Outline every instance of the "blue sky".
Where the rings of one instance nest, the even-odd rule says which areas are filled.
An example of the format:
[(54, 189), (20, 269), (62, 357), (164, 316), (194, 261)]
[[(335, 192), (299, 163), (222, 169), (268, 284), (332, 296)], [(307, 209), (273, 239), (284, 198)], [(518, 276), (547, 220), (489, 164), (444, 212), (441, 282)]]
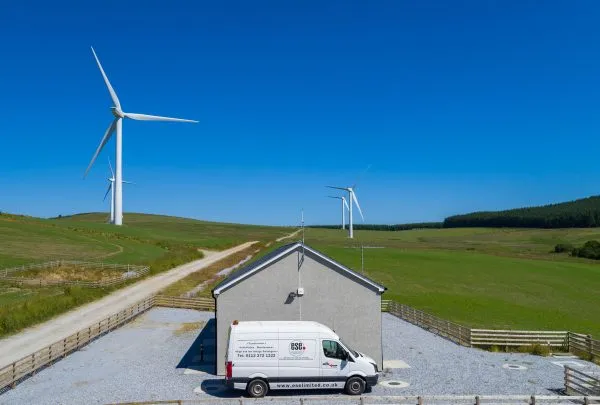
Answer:
[(110, 142), (85, 181), (82, 175), (111, 118), (109, 96), (89, 48), (93, 44), (126, 111), (199, 119), (199, 125), (124, 121), (124, 178), (138, 184), (124, 187), (124, 211), (159, 213), (221, 221), (268, 224), (296, 224), (304, 207), (307, 223), (336, 223), (340, 209), (324, 185), (351, 185), (370, 163), (372, 167), (360, 180), (357, 192), (367, 223), (397, 223), (438, 220), (455, 213), (550, 203), (598, 194), (600, 114), (600, 3), (592, 1), (420, 1), (183, 1), (26, 2), (8, 2), (0, 15), (0, 96), (2, 155), (0, 162), (0, 210), (42, 216), (108, 210), (108, 204), (102, 201), (108, 173), (107, 156), (114, 157), (114, 143)]

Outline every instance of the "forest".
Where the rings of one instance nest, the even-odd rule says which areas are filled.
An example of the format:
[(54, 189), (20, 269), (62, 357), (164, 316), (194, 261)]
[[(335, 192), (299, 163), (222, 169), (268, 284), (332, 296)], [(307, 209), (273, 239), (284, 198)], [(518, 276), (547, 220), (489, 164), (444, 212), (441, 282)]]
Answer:
[(587, 198), (561, 203), (530, 207), (519, 208), (501, 211), (484, 211), (452, 216), (446, 218), (443, 223), (443, 228), (470, 227), (487, 227), (562, 228), (570, 228), (595, 227), (600, 226), (600, 196), (593, 196)]

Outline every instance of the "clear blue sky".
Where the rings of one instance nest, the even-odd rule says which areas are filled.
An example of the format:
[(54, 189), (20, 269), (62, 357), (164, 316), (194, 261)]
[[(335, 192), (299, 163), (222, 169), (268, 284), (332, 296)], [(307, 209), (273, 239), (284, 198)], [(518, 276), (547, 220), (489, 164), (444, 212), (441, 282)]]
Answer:
[(396, 223), (438, 220), (454, 213), (548, 203), (599, 194), (600, 108), (600, 3), (596, 1), (395, 1), (197, 1), (7, 2), (0, 13), (0, 107), (2, 152), (0, 162), (0, 210), (42, 216), (108, 210), (108, 204), (102, 201), (108, 173), (107, 156), (114, 157), (114, 142), (109, 143), (86, 180), (81, 177), (111, 118), (109, 96), (89, 48), (93, 44), (126, 111), (199, 119), (199, 125), (124, 121), (124, 178), (138, 184), (124, 188), (124, 211), (160, 213), (221, 221), (268, 224), (296, 224), (304, 207), (307, 223), (335, 223), (340, 213), (336, 201), (325, 198), (327, 184), (350, 185), (370, 163), (373, 168), (361, 179), (357, 192), (368, 223)]

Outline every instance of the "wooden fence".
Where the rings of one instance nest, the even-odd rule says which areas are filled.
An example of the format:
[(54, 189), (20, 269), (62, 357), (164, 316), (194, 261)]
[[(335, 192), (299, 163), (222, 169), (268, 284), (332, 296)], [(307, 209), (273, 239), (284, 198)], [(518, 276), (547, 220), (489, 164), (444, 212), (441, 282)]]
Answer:
[(159, 306), (175, 308), (184, 308), (200, 310), (213, 311), (215, 310), (215, 301), (211, 298), (190, 298), (176, 297), (157, 295), (155, 298), (154, 305)]
[(591, 335), (587, 335), (566, 331), (537, 331), (513, 330), (472, 329), (462, 325), (447, 321), (425, 312), (391, 300), (382, 300), (381, 308), (383, 312), (388, 312), (404, 320), (461, 345), (473, 347), (488, 347), (493, 346), (504, 347), (513, 346), (511, 347), (540, 345), (565, 350), (584, 358), (592, 361), (600, 359), (600, 340), (594, 340)]
[[(350, 405), (381, 405), (385, 404), (404, 405), (428, 405), (481, 404), (510, 405), (519, 404), (542, 405), (550, 404), (559, 405), (591, 404), (600, 402), (600, 396), (540, 396), (518, 395), (443, 395), (421, 396), (339, 396), (335, 396), (335, 402)], [(306, 405), (317, 404), (321, 405), (328, 404), (332, 401), (332, 396), (313, 395), (315, 396), (276, 396), (259, 399), (243, 398), (211, 398), (187, 400), (174, 400), (139, 402), (128, 402), (111, 405), (197, 405), (208, 404), (231, 405), (264, 404), (287, 404)]]
[(600, 375), (594, 375), (566, 366), (564, 367), (565, 377), (565, 387), (567, 395), (577, 395), (600, 396)]
[(569, 332), (568, 339), (568, 343), (569, 351), (572, 353), (591, 360), (596, 359), (600, 359), (600, 340), (593, 339), (591, 335), (580, 334)]
[(458, 344), (466, 346), (472, 346), (471, 337), (471, 332), (470, 328), (439, 318), (427, 313), (397, 302), (389, 301), (386, 305), (387, 312), (431, 332), (444, 337)]
[(513, 330), (471, 329), (471, 346), (528, 346), (537, 344), (552, 347), (568, 348), (568, 331), (535, 331)]
[(154, 297), (150, 297), (133, 305), (126, 309), (108, 317), (83, 329), (32, 354), (18, 360), (0, 370), (0, 393), (5, 387), (12, 386), (28, 376), (33, 374), (38, 370), (64, 357), (68, 354), (84, 346), (94, 339), (116, 328), (140, 314), (151, 308), (154, 304)]
[[(59, 260), (42, 263), (26, 265), (2, 269), (0, 271), (0, 281), (5, 281), (19, 285), (40, 286), (73, 285), (92, 288), (101, 288), (120, 284), (132, 278), (138, 278), (148, 273), (150, 269), (146, 266), (100, 263), (66, 260)], [(52, 269), (62, 265), (68, 265), (77, 266), (82, 268), (111, 269), (123, 271), (128, 276), (116, 277), (106, 280), (95, 281), (61, 280), (47, 280), (21, 277), (15, 276), (20, 272), (36, 269)], [(130, 272), (136, 273), (133, 276)]]

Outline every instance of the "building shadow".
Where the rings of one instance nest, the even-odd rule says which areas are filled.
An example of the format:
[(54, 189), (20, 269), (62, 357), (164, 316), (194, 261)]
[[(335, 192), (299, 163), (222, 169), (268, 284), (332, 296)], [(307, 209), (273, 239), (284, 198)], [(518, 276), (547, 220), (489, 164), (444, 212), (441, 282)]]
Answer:
[(206, 322), (204, 327), (179, 362), (176, 368), (188, 369), (216, 375), (216, 320), (213, 318)]

